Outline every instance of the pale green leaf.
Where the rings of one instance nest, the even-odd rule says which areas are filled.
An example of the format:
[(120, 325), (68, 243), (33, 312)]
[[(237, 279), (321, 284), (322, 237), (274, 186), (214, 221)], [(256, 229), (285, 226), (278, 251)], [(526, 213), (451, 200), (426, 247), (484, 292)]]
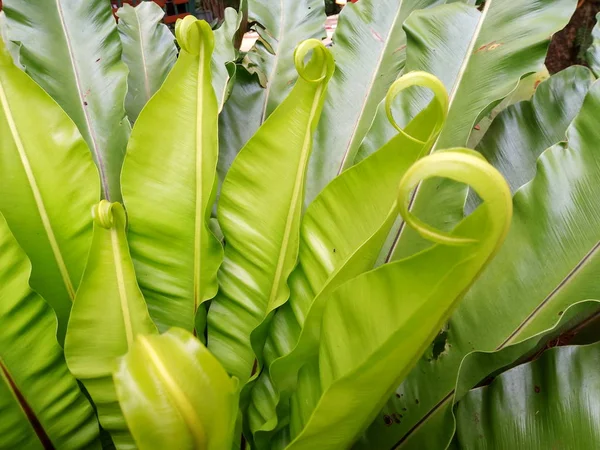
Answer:
[[(309, 40), (301, 43), (293, 56), (300, 76), (289, 96), (273, 113), (244, 147), (234, 162), (223, 183), (218, 210), (219, 220), (226, 242), (224, 263), (219, 274), (220, 290), (218, 296), (212, 301), (208, 316), (208, 346), (228, 371), (244, 384), (251, 376), (255, 360), (262, 361), (261, 353), (271, 313), (287, 301), (289, 294), (287, 279), (297, 261), (301, 218), (306, 172), (314, 135), (325, 96), (327, 84), (334, 69), (333, 59), (323, 44), (316, 40)], [(304, 60), (312, 50), (312, 55), (306, 64)]]
[(237, 51), (234, 45), (235, 39), (242, 20), (242, 14), (231, 8), (226, 8), (224, 21), (219, 28), (214, 31), (215, 49), (211, 61), (213, 77), (212, 81), (219, 107), (220, 112), (232, 91), (236, 73), (236, 67)]
[(135, 8), (125, 3), (116, 13), (119, 19), (118, 30), (123, 49), (122, 59), (129, 69), (129, 73), (127, 81), (127, 94), (125, 104), (127, 114), (132, 123), (136, 120), (143, 107), (162, 84), (177, 58), (177, 49), (175, 45), (175, 38), (167, 26), (161, 22), (165, 13), (162, 8), (152, 1), (142, 1)]
[(56, 318), (48, 304), (29, 287), (31, 264), (13, 236), (4, 218), (0, 214), (0, 326), (2, 330), (0, 334), (0, 409), (2, 416), (0, 423), (0, 449), (45, 449), (49, 448), (100, 449), (98, 424), (92, 406), (81, 391), (75, 379), (68, 370), (61, 348), (56, 339)]
[(578, 115), (567, 132), (567, 141), (545, 151), (538, 160), (536, 178), (515, 193), (513, 223), (505, 244), (478, 281), (470, 290), (448, 324), (448, 329), (443, 339), (444, 351), (431, 360), (422, 359), (385, 408), (389, 414), (403, 414), (402, 422), (389, 428), (380, 420), (376, 421), (367, 432), (362, 448), (391, 447), (396, 444), (402, 449), (440, 448), (448, 442), (449, 435), (439, 430), (446, 428), (447, 410), (451, 405), (458, 372), (464, 356), (475, 350), (494, 351), (529, 338), (551, 327), (572, 303), (600, 296), (596, 273), (600, 264), (600, 206), (593, 199), (600, 197), (600, 155), (597, 144), (600, 139), (600, 83), (596, 82), (591, 88)]
[(149, 316), (144, 299), (136, 282), (133, 264), (129, 254), (125, 229), (126, 221), (124, 208), (118, 203), (112, 203), (102, 200), (94, 209), (94, 235), (85, 271), (76, 296), (68, 326), (65, 344), (65, 356), (70, 370), (85, 386), (95, 404), (102, 427), (109, 432), (117, 449), (133, 449), (135, 446), (117, 400), (112, 374), (117, 365), (117, 359), (127, 353), (137, 335), (156, 333), (156, 329)]
[(307, 209), (302, 222), (300, 235), (299, 262), (289, 280), (291, 299), (276, 312), (268, 335), (264, 351), (266, 366), (254, 387), (248, 414), (251, 431), (259, 448), (265, 447), (272, 438), (272, 431), (286, 423), (286, 408), (288, 400), (294, 389), (298, 372), (307, 357), (318, 348), (323, 311), (329, 294), (342, 283), (373, 268), (385, 239), (396, 218), (396, 189), (404, 173), (417, 159), (427, 152), (439, 133), (445, 119), (448, 97), (443, 85), (429, 74), (414, 72), (396, 81), (388, 95), (390, 100), (401, 91), (416, 85), (428, 87), (436, 92), (435, 101), (404, 130), (371, 157), (346, 171), (330, 183)]
[(217, 272), (222, 260), (222, 246), (210, 230), (208, 223), (213, 202), (218, 154), (217, 127), (218, 104), (211, 82), (211, 56), (214, 45), (213, 33), (208, 24), (190, 16), (178, 24), (177, 36), (181, 49), (180, 55), (165, 83), (144, 109), (134, 127), (129, 144), (122, 175), (123, 195), (129, 218), (128, 238), (140, 286), (146, 298), (151, 315), (161, 331), (176, 326), (193, 331), (197, 310), (204, 324), (205, 307), (200, 304), (216, 295), (217, 289)]
[[(306, 449), (318, 447), (324, 449), (348, 448), (375, 417), (396, 385), (406, 377), (443, 324), (448, 319), (465, 292), (499, 248), (510, 226), (512, 207), (509, 188), (499, 173), (474, 152), (464, 149), (453, 149), (422, 158), (409, 169), (400, 183), (398, 205), (401, 216), (425, 237), (438, 244), (412, 257), (391, 263), (353, 279), (334, 291), (325, 308), (318, 356), (310, 357), (300, 373), (296, 397), (292, 400), (290, 426), (292, 441), (288, 449)], [(408, 212), (410, 193), (421, 180), (431, 177), (449, 177), (459, 182), (469, 183), (484, 200), (484, 204), (449, 234), (432, 228)], [(323, 392), (319, 397), (310, 391)]]
[(8, 35), (10, 40), (20, 43), (20, 61), (26, 71), (67, 113), (75, 123), (88, 145), (98, 167), (104, 196), (110, 201), (117, 201), (121, 198), (119, 177), (131, 125), (126, 117), (124, 105), (127, 87), (127, 68), (121, 60), (122, 48), (110, 2), (106, 0), (91, 0), (82, 2), (77, 0), (3, 0), (3, 9), (8, 20)]
[(114, 376), (118, 397), (129, 428), (141, 450), (161, 450), (169, 448), (180, 450), (227, 450), (232, 448), (233, 435), (238, 409), (238, 381), (230, 378), (218, 361), (191, 333), (179, 328), (174, 328), (162, 335), (144, 336), (138, 335), (128, 354), (122, 359)]
[(315, 143), (316, 148), (310, 163), (306, 203), (310, 202), (332, 179), (353, 164), (359, 147), (373, 120), (379, 103), (383, 100), (389, 88), (399, 75), (404, 66), (406, 58), (406, 34), (401, 26), (413, 11), (444, 3), (444, 0), (366, 0), (354, 4), (348, 3), (341, 13), (333, 38), (334, 44), (332, 50), (336, 63), (336, 71), (331, 81), (329, 93), (326, 100)]
[(22, 71), (14, 65), (4, 46), (0, 43), (0, 161), (0, 208), (20, 244), (31, 259), (33, 267), (31, 286), (43, 296), (54, 309), (59, 320), (58, 337), (62, 344), (73, 299), (83, 272), (91, 240), (91, 218), (89, 214), (91, 206), (99, 200), (100, 190), (97, 172), (88, 149), (76, 126), (52, 99)]

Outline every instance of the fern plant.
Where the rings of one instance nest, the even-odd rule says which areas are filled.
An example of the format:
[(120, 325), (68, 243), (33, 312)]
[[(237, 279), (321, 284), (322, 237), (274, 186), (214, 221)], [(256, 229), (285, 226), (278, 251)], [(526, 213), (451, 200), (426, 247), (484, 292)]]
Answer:
[[(595, 210), (558, 202), (553, 206), (571, 211), (569, 231), (590, 225), (581, 239), (555, 258), (554, 278), (527, 259), (557, 237), (552, 211), (539, 207), (540, 224), (528, 222), (529, 210), (561, 198), (549, 174), (538, 175), (527, 190), (510, 197), (531, 175), (515, 175), (503, 161), (524, 155), (502, 151), (505, 116), (518, 117), (522, 135), (544, 135), (548, 147), (557, 140), (527, 120), (529, 109), (501, 112), (475, 150), (465, 148), (472, 126), (542, 60), (549, 35), (568, 19), (573, 1), (547, 2), (530, 11), (528, 2), (487, 1), (482, 11), (459, 2), (435, 7), (435, 1), (380, 2), (375, 18), (367, 15), (373, 5), (366, 0), (344, 8), (332, 53), (320, 41), (324, 3), (282, 1), (278, 6), (256, 1), (248, 5), (261, 37), (252, 52), (240, 56), (233, 44), (242, 16), (229, 8), (224, 24), (213, 32), (208, 24), (188, 16), (176, 24), (176, 41), (160, 20), (160, 9), (151, 2), (119, 10), (117, 27), (107, 2), (96, 0), (84, 6), (65, 0), (49, 3), (6, 0), (0, 63), (0, 246), (0, 302), (2, 379), (0, 441), (5, 448), (99, 448), (109, 441), (118, 448), (224, 449), (248, 445), (254, 449), (388, 447), (426, 426), (419, 418), (466, 397), (464, 408), (474, 408), (466, 392), (481, 379), (538, 348), (531, 336), (558, 332), (569, 317), (590, 317), (589, 301), (569, 310), (559, 327), (536, 312), (550, 303), (544, 293), (566, 273), (579, 286), (588, 286), (579, 256), (593, 253)], [(586, 162), (584, 172), (572, 169), (573, 192), (592, 186), (596, 129), (592, 115), (599, 93), (590, 73), (574, 72), (550, 79), (578, 90), (572, 109), (552, 105), (541, 87), (532, 101), (540, 112), (555, 106), (557, 136), (580, 111), (568, 134), (570, 140), (545, 156), (551, 166), (566, 152)], [(487, 359), (445, 346), (469, 317), (481, 314), (471, 299), (501, 292), (502, 275), (528, 260), (535, 293), (515, 274), (506, 285), (515, 299), (530, 295), (521, 305), (527, 320), (515, 330), (509, 318), (488, 333), (480, 351), (500, 339), (504, 350)], [(420, 404), (414, 385), (429, 393), (413, 417), (405, 410), (410, 431), (376, 432), (388, 398)], [(446, 445), (455, 433), (452, 417), (439, 432), (410, 437)], [(360, 43), (349, 39), (349, 31), (373, 19), (374, 26)], [(462, 215), (467, 184), (479, 195), (469, 216)], [(439, 402), (438, 398), (458, 376), (463, 390)], [(564, 293), (561, 308), (595, 296)], [(447, 369), (441, 383), (429, 382), (438, 365)], [(435, 50), (443, 44), (454, 59), (440, 61)], [(546, 18), (534, 24), (513, 19), (527, 15)], [(462, 361), (475, 361), (467, 375), (457, 369)], [(443, 349), (421, 358), (433, 340)], [(535, 242), (528, 231), (535, 230), (549, 241)], [(527, 28), (526, 36), (512, 39), (510, 33)], [(478, 337), (482, 326), (472, 326), (468, 332)], [(538, 309), (527, 317), (530, 302)]]

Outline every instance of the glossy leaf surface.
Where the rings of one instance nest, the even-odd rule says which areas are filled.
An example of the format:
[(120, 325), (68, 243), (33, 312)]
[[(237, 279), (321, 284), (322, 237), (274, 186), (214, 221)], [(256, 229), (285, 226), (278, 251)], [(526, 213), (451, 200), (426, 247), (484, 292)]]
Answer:
[(507, 108), (496, 117), (476, 149), (484, 155), (488, 161), (498, 169), (508, 181), (512, 193), (535, 177), (535, 164), (539, 156), (543, 151), (566, 138), (565, 134), (568, 127), (580, 109), (586, 94), (594, 79), (589, 69), (581, 66), (574, 66), (554, 75), (539, 85), (531, 101), (521, 102)]
[(13, 58), (13, 60), (17, 66), (21, 68), (19, 61), (19, 48), (18, 44), (11, 41), (8, 35), (8, 26), (6, 16), (4, 12), (0, 10), (0, 38), (4, 43), (5, 46)]
[(323, 109), (323, 116), (317, 132), (316, 149), (311, 160), (306, 203), (310, 202), (333, 178), (352, 165), (361, 142), (370, 127), (378, 105), (384, 98), (389, 88), (399, 75), (404, 66), (406, 58), (406, 34), (402, 27), (403, 23), (413, 11), (443, 3), (443, 0), (369, 0), (349, 4), (342, 11), (333, 37), (334, 45), (332, 49), (336, 63), (336, 70), (330, 84), (330, 90)]
[[(321, 448), (346, 448), (357, 439), (365, 426), (374, 418), (397, 383), (405, 377), (455, 308), (458, 301), (502, 243), (510, 225), (512, 209), (509, 189), (501, 175), (474, 152), (463, 148), (438, 153), (419, 160), (409, 169), (400, 183), (398, 205), (401, 215), (423, 235), (437, 243), (430, 249), (403, 260), (388, 264), (345, 283), (334, 292), (325, 309), (318, 358), (318, 370), (310, 369), (310, 362), (301, 370), (297, 404), (293, 402), (290, 426), (293, 440), (288, 449)], [(410, 193), (422, 179), (435, 176), (452, 178), (457, 181), (469, 183), (486, 202), (450, 234), (432, 228), (408, 212)], [(303, 390), (310, 385), (310, 389), (324, 392), (315, 406), (308, 404)]]
[(600, 78), (600, 25), (599, 23), (600, 13), (596, 16), (597, 22), (595, 26), (592, 31), (592, 43), (588, 49), (586, 55), (586, 59), (595, 75)]
[(104, 196), (111, 201), (120, 200), (119, 178), (130, 127), (125, 115), (124, 103), (127, 89), (127, 68), (121, 60), (122, 47), (109, 1), (95, 0), (83, 2), (76, 0), (39, 1), (35, 0), (5, 0), (2, 5), (8, 20), (9, 38), (21, 43), (20, 60), (28, 74), (63, 108), (75, 123), (88, 145), (98, 167)]
[(118, 397), (129, 427), (140, 449), (162, 449), (171, 448), (183, 450), (190, 449), (222, 450), (232, 448), (233, 435), (238, 406), (238, 382), (231, 379), (216, 359), (191, 333), (179, 328), (173, 328), (162, 335), (145, 336), (138, 335), (128, 354), (122, 359), (114, 376)]
[(4, 218), (0, 214), (0, 326), (3, 330), (0, 334), (0, 409), (2, 416), (0, 423), (0, 447), (5, 449), (86, 448), (99, 449), (99, 429), (93, 408), (81, 391), (75, 379), (68, 370), (61, 348), (56, 339), (56, 317), (46, 302), (29, 287), (31, 264), (13, 236)]
[(574, 449), (596, 448), (600, 443), (600, 435), (595, 418), (600, 414), (600, 375), (597, 369), (600, 359), (600, 343), (586, 346), (574, 346), (553, 348), (545, 352), (535, 361), (517, 367), (495, 378), (489, 386), (473, 390), (462, 399), (457, 408), (457, 418), (458, 428), (456, 449), (492, 449), (543, 450), (555, 447)]
[(579, 301), (600, 296), (595, 274), (599, 263), (598, 252), (600, 245), (600, 209), (597, 203), (589, 200), (599, 197), (600, 158), (597, 143), (600, 138), (600, 119), (597, 114), (600, 103), (600, 83), (596, 82), (591, 88), (578, 115), (567, 132), (567, 143), (554, 146), (542, 154), (538, 161), (536, 177), (515, 194), (513, 223), (506, 242), (494, 260), (471, 289), (449, 322), (447, 332), (441, 341), (443, 350), (436, 357), (422, 359), (385, 409), (387, 414), (403, 414), (402, 422), (387, 428), (381, 419), (372, 425), (363, 444), (364, 448), (398, 445), (401, 449), (445, 446), (449, 435), (438, 431), (445, 427), (446, 410), (450, 405), (460, 364), (465, 355), (475, 350), (493, 351), (528, 338), (552, 326), (569, 305)]
[[(433, 150), (466, 145), (472, 130), (482, 116), (516, 88), (522, 76), (538, 70), (543, 64), (550, 37), (567, 23), (576, 5), (574, 0), (489, 0), (481, 10), (458, 3), (417, 11), (404, 24), (408, 39), (406, 70), (422, 70), (434, 74), (443, 81), (450, 93), (450, 108), (447, 122)], [(464, 187), (442, 180), (433, 180), (421, 185), (415, 194), (411, 209), (429, 223), (442, 229), (449, 229), (462, 218)], [(401, 223), (395, 231), (396, 236), (383, 253), (386, 260), (405, 257), (429, 245)], [(404, 123), (418, 111), (428, 98), (417, 91), (414, 95), (407, 95), (394, 110), (399, 124)], [(370, 138), (371, 145), (376, 144), (376, 136)]]
[(136, 120), (141, 110), (162, 84), (177, 58), (177, 49), (175, 45), (175, 38), (167, 26), (161, 22), (165, 13), (162, 8), (153, 2), (141, 2), (135, 7), (125, 4), (116, 12), (119, 19), (118, 30), (123, 49), (122, 59), (129, 69), (129, 73), (127, 81), (127, 94), (125, 106), (128, 117), (132, 122)]
[(144, 299), (138, 287), (126, 239), (125, 226), (126, 222), (124, 209), (120, 204), (102, 201), (94, 207), (94, 236), (85, 271), (76, 296), (68, 326), (65, 347), (66, 360), (70, 370), (85, 386), (95, 404), (102, 427), (109, 432), (117, 449), (134, 449), (135, 445), (129, 432), (117, 400), (112, 374), (117, 365), (117, 359), (127, 353), (137, 335), (156, 333), (156, 329), (149, 316)]
[[(265, 345), (266, 367), (253, 389), (249, 415), (250, 427), (259, 448), (265, 447), (272, 436), (271, 432), (286, 423), (287, 404), (294, 389), (298, 372), (305, 360), (318, 346), (323, 311), (329, 295), (340, 284), (373, 268), (390, 228), (397, 217), (396, 208), (397, 187), (408, 168), (430, 148), (442, 127), (447, 110), (447, 94), (441, 82), (428, 74), (415, 72), (402, 77), (394, 84), (388, 95), (391, 99), (405, 89), (418, 85), (433, 89), (436, 95), (432, 105), (380, 150), (363, 162), (349, 169), (330, 183), (308, 208), (303, 219), (300, 234), (299, 263), (290, 277), (290, 301), (281, 307), (275, 315)], [(276, 416), (276, 406), (280, 417)]]
[(211, 56), (214, 44), (213, 32), (207, 23), (190, 16), (178, 24), (176, 32), (181, 51), (178, 59), (164, 84), (146, 106), (135, 125), (124, 164), (122, 180), (124, 201), (128, 212), (128, 238), (140, 286), (148, 304), (149, 312), (161, 331), (176, 326), (192, 331), (194, 327), (196, 312), (200, 310), (200, 323), (204, 323), (205, 310), (201, 303), (215, 296), (217, 289), (217, 272), (222, 259), (222, 246), (209, 229), (208, 222), (214, 198), (218, 152), (217, 131), (217, 101), (211, 82)]
[(83, 272), (92, 234), (90, 207), (99, 200), (100, 192), (97, 171), (85, 143), (75, 125), (53, 100), (21, 70), (14, 65), (11, 57), (0, 42), (0, 165), (0, 208), (20, 244), (31, 259), (33, 267), (31, 286), (44, 297), (54, 309), (59, 320), (58, 337), (62, 344), (73, 299)]
[[(296, 264), (298, 253), (300, 226), (306, 171), (312, 148), (313, 134), (318, 122), (328, 83), (334, 69), (333, 59), (327, 49), (317, 40), (303, 41), (296, 50), (294, 57), (300, 77), (289, 95), (245, 146), (235, 160), (223, 183), (218, 210), (219, 221), (226, 241), (225, 259), (219, 275), (220, 289), (218, 296), (212, 301), (208, 317), (208, 346), (229, 372), (244, 383), (250, 378), (255, 360), (262, 362), (262, 350), (267, 330), (268, 318), (274, 310), (286, 302), (289, 296), (287, 278)], [(310, 54), (310, 59), (305, 64), (305, 58)]]

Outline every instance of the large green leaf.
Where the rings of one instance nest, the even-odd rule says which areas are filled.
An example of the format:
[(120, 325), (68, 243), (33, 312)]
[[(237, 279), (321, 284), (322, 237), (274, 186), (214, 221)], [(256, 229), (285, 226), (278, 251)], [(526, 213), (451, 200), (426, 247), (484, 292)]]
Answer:
[[(162, 331), (174, 326), (193, 331), (196, 312), (199, 311), (199, 333), (203, 334), (206, 312), (202, 302), (214, 297), (217, 291), (217, 272), (222, 260), (222, 245), (209, 229), (208, 222), (214, 198), (218, 154), (217, 121), (218, 104), (211, 82), (211, 57), (214, 45), (213, 33), (208, 24), (191, 16), (178, 23), (176, 32), (181, 51), (178, 60), (161, 88), (144, 109), (134, 127), (123, 169), (122, 183), (124, 200), (128, 211), (128, 238), (140, 286), (146, 298), (151, 316)], [(157, 205), (165, 210), (157, 212)]]
[(403, 69), (406, 58), (406, 34), (401, 26), (413, 11), (446, 2), (443, 0), (362, 0), (355, 4), (348, 4), (340, 15), (333, 39), (333, 51), (336, 62), (336, 71), (333, 76), (316, 137), (316, 150), (311, 158), (306, 201), (310, 202), (333, 178), (352, 165), (359, 147), (373, 120), (379, 103), (383, 100), (389, 88)]
[(132, 122), (136, 120), (141, 110), (162, 84), (178, 56), (174, 36), (166, 25), (162, 23), (164, 12), (162, 8), (153, 2), (144, 1), (135, 7), (125, 4), (116, 12), (119, 19), (118, 29), (123, 49), (122, 58), (129, 70), (127, 82), (127, 94), (125, 106), (128, 117)]
[(91, 219), (89, 212), (91, 206), (99, 200), (100, 190), (96, 169), (85, 143), (75, 125), (53, 100), (22, 71), (13, 64), (11, 57), (0, 42), (0, 161), (0, 208), (20, 244), (32, 260), (33, 268), (31, 283), (33, 288), (46, 298), (57, 314), (59, 323), (58, 331), (59, 341), (63, 342), (68, 318), (74, 296), (83, 272), (91, 240)]
[(457, 411), (457, 449), (534, 450), (544, 450), (553, 448), (570, 449), (591, 449), (600, 447), (600, 431), (597, 425), (597, 418), (600, 413), (600, 373), (597, 369), (600, 362), (600, 343), (590, 345), (553, 348), (543, 353), (537, 360), (517, 367), (499, 376), (488, 386), (473, 390), (460, 401)]
[(20, 61), (29, 75), (62, 107), (73, 120), (90, 148), (99, 170), (104, 197), (112, 201), (120, 200), (119, 177), (130, 129), (129, 121), (126, 119), (124, 105), (127, 87), (127, 68), (121, 60), (122, 49), (110, 2), (105, 0), (92, 0), (83, 2), (76, 0), (39, 1), (35, 0), (4, 0), (2, 5), (8, 20), (8, 35), (11, 40), (21, 44)]
[[(406, 70), (423, 70), (435, 75), (443, 81), (450, 93), (450, 109), (446, 125), (432, 151), (449, 147), (466, 145), (472, 130), (482, 116), (516, 88), (522, 76), (541, 69), (551, 35), (566, 24), (576, 5), (575, 0), (488, 0), (482, 11), (457, 3), (414, 12), (404, 25), (408, 38)], [(465, 188), (444, 180), (433, 180), (421, 185), (414, 194), (411, 209), (430, 223), (442, 229), (451, 228), (462, 216)], [(388, 260), (407, 256), (429, 245), (401, 223), (395, 231), (395, 236), (383, 253)], [(404, 123), (422, 107), (427, 98), (418, 92), (401, 98), (404, 102), (396, 107), (397, 122)], [(373, 128), (380, 136), (386, 136), (380, 129), (383, 125), (375, 123)], [(377, 135), (368, 138), (373, 149), (377, 147)], [(386, 121), (381, 117), (375, 120)]]
[(149, 316), (144, 299), (138, 287), (127, 243), (125, 229), (126, 221), (124, 208), (118, 203), (111, 203), (103, 200), (93, 208), (94, 224), (94, 235), (85, 271), (76, 296), (68, 326), (65, 344), (65, 356), (70, 370), (83, 383), (95, 404), (102, 427), (110, 433), (117, 449), (133, 449), (135, 446), (118, 403), (112, 377), (118, 358), (127, 353), (137, 335), (156, 333), (156, 329)]
[(243, 15), (232, 8), (226, 8), (224, 21), (218, 29), (214, 31), (215, 48), (212, 59), (213, 85), (219, 106), (219, 111), (221, 111), (232, 90), (236, 72), (236, 66), (235, 61), (237, 57), (237, 51), (234, 45), (235, 38), (241, 23)]
[(238, 409), (238, 382), (230, 378), (218, 361), (191, 333), (179, 328), (174, 328), (160, 336), (138, 336), (129, 353), (122, 359), (114, 377), (119, 400), (129, 427), (139, 447), (143, 449), (214, 450), (227, 450), (232, 448), (233, 435)]
[(500, 171), (508, 182), (513, 193), (523, 185), (531, 180), (535, 174), (535, 163), (542, 152), (553, 145), (565, 139), (566, 130), (580, 109), (586, 94), (594, 79), (589, 69), (581, 66), (574, 66), (552, 76), (549, 80), (540, 84), (531, 101), (521, 102), (507, 108), (497, 116), (476, 148), (493, 165)]
[(586, 59), (595, 75), (600, 78), (600, 12), (596, 17), (597, 22), (592, 31), (592, 43), (588, 49), (586, 55)]
[(448, 435), (440, 432), (447, 417), (445, 413), (451, 402), (458, 372), (464, 356), (474, 350), (493, 351), (528, 338), (552, 326), (568, 306), (578, 301), (600, 296), (596, 275), (600, 261), (598, 250), (600, 246), (600, 204), (590, 200), (600, 197), (600, 154), (597, 143), (600, 139), (600, 83), (596, 82), (591, 88), (578, 115), (567, 132), (567, 143), (558, 144), (542, 154), (538, 162), (536, 178), (515, 193), (513, 224), (504, 246), (476, 284), (470, 289), (438, 343), (441, 349), (428, 358), (423, 358), (386, 407), (387, 414), (402, 414), (402, 422), (388, 429), (381, 419), (372, 425), (364, 442), (363, 448), (391, 447), (398, 442), (398, 448), (441, 448), (447, 443)]
[(325, 19), (324, 4), (322, 0), (279, 0), (267, 2), (263, 0), (248, 0), (249, 20), (257, 23), (255, 27), (259, 34), (259, 39), (246, 58), (246, 65), (251, 66), (254, 73), (259, 73), (264, 80), (260, 86), (245, 69), (238, 69), (231, 98), (225, 105), (220, 120), (220, 126), (223, 132), (220, 142), (220, 153), (224, 155), (221, 159), (219, 173), (225, 173), (231, 162), (270, 114), (286, 97), (292, 88), (298, 76), (294, 66), (293, 55), (294, 50), (299, 43), (310, 38), (325, 38)]
[[(287, 279), (297, 261), (301, 218), (306, 172), (312, 147), (314, 131), (317, 125), (325, 96), (327, 85), (334, 69), (333, 58), (321, 42), (314, 39), (302, 42), (293, 56), (300, 77), (284, 102), (278, 107), (246, 145), (235, 160), (223, 183), (218, 211), (219, 220), (226, 242), (225, 259), (219, 275), (220, 291), (210, 308), (208, 316), (208, 346), (229, 372), (245, 384), (250, 377), (256, 360), (261, 363), (261, 355), (271, 313), (287, 301), (289, 294)], [(313, 51), (308, 63), (303, 60)]]
[(44, 300), (28, 286), (31, 264), (13, 236), (4, 218), (0, 215), (0, 326), (2, 330), (0, 334), (0, 409), (2, 416), (0, 423), (0, 447), (4, 449), (99, 448), (99, 428), (93, 408), (81, 391), (75, 379), (68, 370), (62, 351), (55, 336), (57, 322), (52, 310)]
[(266, 365), (253, 389), (248, 415), (250, 431), (255, 435), (256, 447), (265, 448), (276, 427), (281, 428), (286, 422), (288, 400), (294, 389), (298, 372), (305, 360), (318, 346), (323, 311), (329, 294), (335, 287), (373, 267), (386, 237), (397, 216), (395, 203), (397, 186), (408, 168), (430, 148), (442, 128), (447, 110), (448, 96), (441, 82), (428, 74), (413, 72), (395, 82), (388, 95), (390, 100), (403, 90), (418, 85), (432, 88), (436, 93), (435, 101), (404, 130), (371, 157), (346, 171), (330, 183), (307, 209), (301, 225), (298, 265), (290, 277), (290, 300), (277, 311), (267, 337), (264, 351)]
[[(325, 308), (318, 357), (308, 361), (300, 372), (298, 390), (291, 404), (290, 434), (293, 440), (288, 449), (306, 449), (317, 446), (324, 449), (347, 448), (356, 440), (364, 428), (375, 417), (398, 382), (405, 378), (468, 288), (500, 246), (510, 226), (512, 207), (509, 188), (499, 173), (471, 150), (457, 149), (431, 155), (416, 162), (407, 172), (400, 183), (398, 205), (401, 215), (424, 236), (438, 244), (412, 257), (389, 264), (351, 280), (334, 291)], [(421, 180), (430, 177), (450, 177), (456, 181), (469, 183), (486, 202), (450, 234), (433, 229), (408, 212), (410, 193)]]

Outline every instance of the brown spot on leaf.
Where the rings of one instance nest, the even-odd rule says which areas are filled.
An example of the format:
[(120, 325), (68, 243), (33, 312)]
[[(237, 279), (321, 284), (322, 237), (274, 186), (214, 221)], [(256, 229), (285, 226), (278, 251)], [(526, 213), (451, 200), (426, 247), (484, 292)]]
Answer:
[(534, 385), (534, 390), (536, 394), (539, 394), (541, 392), (541, 388), (540, 387), (536, 385), (535, 387)]
[(376, 39), (381, 42), (384, 42), (384, 40), (379, 33), (372, 29), (371, 30), (372, 35), (376, 38), (374, 39)]
[(384, 415), (383, 419), (386, 426), (391, 426), (393, 423), (393, 419), (388, 415)]

